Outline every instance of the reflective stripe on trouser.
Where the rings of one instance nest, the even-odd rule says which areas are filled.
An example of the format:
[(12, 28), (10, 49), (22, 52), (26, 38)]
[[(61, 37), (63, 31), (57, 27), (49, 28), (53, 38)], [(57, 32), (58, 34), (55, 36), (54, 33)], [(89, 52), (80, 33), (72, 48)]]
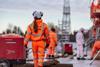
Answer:
[(38, 67), (41, 66), (42, 67), (43, 65), (44, 60), (43, 62), (44, 58), (43, 60), (44, 56), (44, 52), (45, 46), (44, 44), (46, 43), (42, 40), (40, 41), (35, 41), (37, 42), (33, 41), (32, 44), (33, 55), (35, 59), (34, 60), (34, 67)]
[(81, 57), (79, 58), (83, 57), (84, 53), (83, 52), (83, 45), (81, 44), (78, 45), (77, 43), (77, 57)]

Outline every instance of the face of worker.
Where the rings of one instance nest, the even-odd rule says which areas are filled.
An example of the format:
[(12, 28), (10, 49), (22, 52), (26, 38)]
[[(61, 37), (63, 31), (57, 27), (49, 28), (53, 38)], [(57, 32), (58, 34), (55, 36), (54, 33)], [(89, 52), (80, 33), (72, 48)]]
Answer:
[(83, 33), (84, 33), (84, 30), (80, 31)]

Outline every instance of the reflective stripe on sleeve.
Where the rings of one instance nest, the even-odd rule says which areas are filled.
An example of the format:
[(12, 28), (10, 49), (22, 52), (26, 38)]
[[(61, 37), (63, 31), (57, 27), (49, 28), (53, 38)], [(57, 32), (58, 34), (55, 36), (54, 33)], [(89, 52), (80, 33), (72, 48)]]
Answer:
[(39, 37), (43, 34), (33, 34), (31, 35), (35, 37)]

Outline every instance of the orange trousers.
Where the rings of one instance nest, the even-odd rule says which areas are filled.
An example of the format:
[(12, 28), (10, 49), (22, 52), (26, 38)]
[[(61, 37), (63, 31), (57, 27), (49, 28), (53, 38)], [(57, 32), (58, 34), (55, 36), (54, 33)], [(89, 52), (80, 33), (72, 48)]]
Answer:
[(96, 53), (97, 50), (100, 50), (100, 41), (96, 41), (94, 44), (92, 51), (92, 59)]
[(54, 55), (55, 51), (55, 44), (51, 43), (48, 48), (48, 55)]
[(34, 59), (33, 61), (34, 63), (34, 67), (43, 67), (44, 58), (45, 52), (44, 54), (45, 47), (45, 43), (42, 39), (41, 41), (33, 41), (32, 43), (32, 47)]

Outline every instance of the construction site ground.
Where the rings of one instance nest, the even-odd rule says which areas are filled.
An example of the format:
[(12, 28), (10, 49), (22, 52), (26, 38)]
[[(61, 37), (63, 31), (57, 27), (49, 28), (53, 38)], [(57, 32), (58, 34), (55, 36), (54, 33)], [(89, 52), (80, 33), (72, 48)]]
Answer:
[[(46, 67), (100, 67), (100, 54), (92, 64), (91, 66), (90, 64), (91, 60), (77, 60), (75, 56), (70, 55), (67, 57), (61, 57), (55, 60), (57, 60), (61, 63), (55, 65), (43, 66)], [(13, 65), (13, 67), (33, 67), (33, 63), (26, 63), (28, 64), (17, 65)]]
[[(76, 52), (76, 47), (74, 43), (73, 48), (73, 55), (66, 55), (66, 57), (60, 57), (55, 59), (60, 62), (58, 63), (60, 64), (52, 65), (46, 65), (43, 67), (100, 67), (100, 54), (98, 55), (96, 59), (92, 64), (91, 66), (90, 64), (91, 60), (85, 59), (87, 60), (77, 60), (77, 57), (75, 56)], [(16, 64), (18, 65), (13, 65), (13, 67), (33, 67), (34, 66), (32, 62), (34, 62), (32, 61), (30, 62), (26, 62), (28, 63), (20, 65)], [(87, 52), (87, 56), (88, 58), (91, 54), (91, 50), (90, 48)], [(30, 57), (30, 56), (29, 55), (29, 57)]]

